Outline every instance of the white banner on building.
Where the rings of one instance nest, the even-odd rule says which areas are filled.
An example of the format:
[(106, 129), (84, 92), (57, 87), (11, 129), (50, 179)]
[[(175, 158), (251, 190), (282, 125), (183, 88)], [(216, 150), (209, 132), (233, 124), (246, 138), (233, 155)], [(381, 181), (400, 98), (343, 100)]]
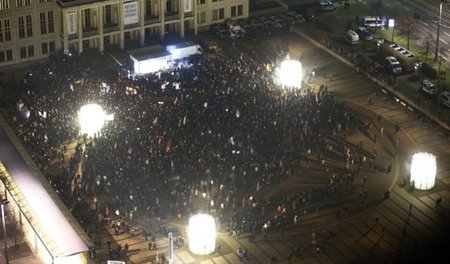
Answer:
[(75, 11), (73, 12), (71, 12), (67, 13), (67, 26), (68, 34), (76, 34), (77, 32), (77, 16)]
[(138, 23), (139, 19), (138, 18), (139, 13), (138, 10), (138, 2), (136, 1), (132, 2), (124, 3), (123, 6), (123, 13), (124, 25), (126, 25)]
[(184, 0), (184, 12), (191, 12), (192, 10), (192, 0)]

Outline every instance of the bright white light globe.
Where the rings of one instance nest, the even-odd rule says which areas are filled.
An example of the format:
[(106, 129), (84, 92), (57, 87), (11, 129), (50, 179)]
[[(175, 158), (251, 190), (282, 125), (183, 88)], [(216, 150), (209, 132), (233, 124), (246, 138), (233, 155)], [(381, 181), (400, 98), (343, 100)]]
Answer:
[(301, 88), (302, 80), (302, 65), (299, 61), (290, 59), (288, 59), (283, 61), (280, 65), (275, 71), (275, 75), (278, 80), (278, 81), (282, 87), (291, 88)]
[(414, 188), (421, 190), (427, 190), (433, 188), (435, 184), (436, 170), (437, 172), (436, 157), (429, 153), (424, 152), (420, 152), (413, 155), (410, 172), (411, 174), (411, 180), (410, 178), (411, 184), (414, 180)]
[(90, 137), (92, 137), (100, 132), (103, 126), (105, 121), (106, 115), (102, 108), (96, 104), (88, 104), (81, 107), (78, 114), (78, 117), (81, 130), (81, 134), (86, 134)]
[(205, 214), (198, 214), (193, 216), (189, 219), (189, 223), (187, 231), (188, 235), (189, 243), (189, 250), (193, 253), (199, 255), (205, 255), (213, 253), (215, 250), (216, 234), (216, 230), (215, 221), (213, 217), (209, 215)]

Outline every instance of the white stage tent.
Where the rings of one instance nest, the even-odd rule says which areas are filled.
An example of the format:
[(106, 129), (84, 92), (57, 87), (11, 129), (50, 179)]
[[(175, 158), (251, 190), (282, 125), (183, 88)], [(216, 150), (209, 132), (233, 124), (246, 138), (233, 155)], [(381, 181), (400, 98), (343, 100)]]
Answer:
[(135, 50), (129, 52), (130, 59), (133, 61), (134, 69), (135, 74), (139, 75), (156, 72), (162, 69), (168, 68), (170, 65), (170, 61), (181, 59), (192, 55), (201, 53), (201, 49), (199, 45), (192, 42), (187, 42), (174, 45), (170, 45), (166, 47), (158, 45), (139, 49)]

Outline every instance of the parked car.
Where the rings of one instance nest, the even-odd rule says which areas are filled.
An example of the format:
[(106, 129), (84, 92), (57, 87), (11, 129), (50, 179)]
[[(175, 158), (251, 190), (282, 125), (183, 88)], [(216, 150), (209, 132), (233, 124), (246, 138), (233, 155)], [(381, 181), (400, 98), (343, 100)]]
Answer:
[(325, 1), (320, 3), (320, 7), (321, 11), (325, 12), (330, 11), (332, 11), (336, 9), (336, 6), (330, 1)]
[(272, 22), (269, 18), (265, 17), (260, 17), (259, 20), (264, 27), (267, 28), (271, 28), (272, 26)]
[(229, 32), (227, 30), (220, 28), (215, 31), (216, 35), (218, 38), (223, 40), (227, 39), (231, 37)]
[(244, 37), (246, 33), (244, 29), (239, 25), (230, 25), (229, 27), (229, 31), (231, 38), (240, 38)]
[(252, 27), (250, 23), (246, 20), (242, 19), (243, 20), (239, 20), (238, 23), (247, 34), (252, 33)]
[(359, 43), (359, 37), (358, 35), (355, 31), (351, 30), (347, 30), (344, 35), (344, 39), (348, 44), (355, 45)]
[(445, 91), (440, 94), (440, 100), (441, 104), (449, 108), (450, 108), (450, 93), (449, 91)]
[(384, 26), (384, 24), (380, 17), (374, 16), (365, 16), (363, 19), (363, 25), (368, 28), (378, 28)]
[(314, 14), (309, 11), (305, 9), (301, 9), (297, 11), (297, 14), (301, 15), (305, 20), (307, 22), (313, 21), (315, 18)]
[(357, 30), (357, 32), (359, 36), (360, 40), (371, 41), (373, 38), (372, 34), (369, 31), (366, 27), (358, 27)]
[(261, 20), (256, 19), (252, 19), (250, 22), (250, 24), (252, 28), (255, 33), (261, 32), (263, 31), (265, 26), (259, 21)]
[(305, 18), (300, 14), (296, 13), (298, 12), (292, 11), (290, 12), (288, 12), (287, 15), (289, 17), (295, 21), (295, 23), (300, 24), (302, 24), (306, 22)]
[(437, 95), (439, 92), (439, 90), (433, 83), (428, 80), (423, 80), (422, 83), (421, 88), (420, 90), (425, 93), (429, 95)]
[(287, 25), (293, 25), (297, 24), (297, 21), (292, 17), (287, 14), (284, 14), (280, 15), (280, 16)]
[(392, 56), (389, 56), (385, 58), (384, 62), (384, 66), (387, 71), (396, 75), (400, 75), (402, 72), (403, 71), (401, 65), (396, 58)]

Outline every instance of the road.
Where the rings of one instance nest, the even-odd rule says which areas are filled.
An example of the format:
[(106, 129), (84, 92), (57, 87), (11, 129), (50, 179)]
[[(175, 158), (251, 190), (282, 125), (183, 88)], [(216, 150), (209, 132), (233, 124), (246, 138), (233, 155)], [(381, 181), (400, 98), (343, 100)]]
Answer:
[[(420, 47), (424, 47), (424, 43), (429, 39), (430, 43), (429, 52), (433, 54), (429, 58), (434, 59), (436, 44), (437, 28), (439, 12), (439, 5), (440, 1), (428, 1), (418, 0), (410, 1), (401, 0), (397, 1), (383, 1), (383, 6), (377, 10), (378, 15), (395, 19), (397, 25), (395, 30), (406, 36), (410, 31), (410, 39)], [(442, 61), (445, 65), (450, 66), (450, 4), (443, 4), (442, 21), (440, 31), (440, 35), (439, 52), (442, 56)], [(360, 2), (366, 3), (369, 5), (373, 5), (377, 0), (361, 0)], [(414, 14), (416, 11), (421, 17), (418, 19), (414, 19)]]

